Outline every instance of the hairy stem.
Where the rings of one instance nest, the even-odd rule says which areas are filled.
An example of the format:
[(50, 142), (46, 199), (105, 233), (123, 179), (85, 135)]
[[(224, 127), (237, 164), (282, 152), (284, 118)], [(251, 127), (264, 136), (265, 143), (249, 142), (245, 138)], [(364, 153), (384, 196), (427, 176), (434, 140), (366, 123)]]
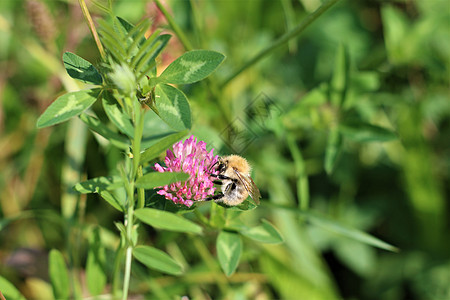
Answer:
[(223, 87), (225, 86), (244, 71), (255, 64), (260, 60), (278, 48), (283, 45), (291, 39), (297, 36), (303, 32), (308, 26), (320, 16), (339, 0), (330, 0), (322, 5), (315, 11), (311, 14), (306, 17), (302, 22), (275, 41), (262, 50), (256, 55), (228, 77), (221, 85)]

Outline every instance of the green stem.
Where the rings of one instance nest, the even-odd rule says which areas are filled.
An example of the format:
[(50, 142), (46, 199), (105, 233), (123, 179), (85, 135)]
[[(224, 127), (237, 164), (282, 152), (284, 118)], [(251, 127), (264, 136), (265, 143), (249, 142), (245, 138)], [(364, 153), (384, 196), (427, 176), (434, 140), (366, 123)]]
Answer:
[(172, 29), (175, 33), (183, 45), (186, 50), (189, 51), (193, 49), (192, 45), (186, 36), (181, 29), (175, 22), (171, 15), (170, 14), (160, 2), (159, 0), (154, 0), (157, 6), (165, 17)]
[[(141, 188), (138, 188), (137, 191), (137, 208), (143, 208), (145, 205), (145, 190)], [(142, 165), (139, 165), (136, 179), (137, 179), (143, 176), (143, 170)]]
[(79, 4), (87, 23), (92, 35), (94, 39), (100, 54), (104, 61), (106, 57), (105, 52), (100, 40), (93, 21), (88, 9), (84, 0), (79, 0)]
[(223, 87), (225, 86), (245, 70), (255, 64), (260, 60), (287, 42), (291, 39), (297, 36), (301, 33), (314, 21), (321, 15), (326, 11), (339, 0), (330, 0), (322, 5), (315, 11), (309, 15), (299, 24), (294, 28), (285, 34), (268, 46), (262, 50), (256, 55), (248, 61), (226, 79), (221, 85)]
[(132, 255), (133, 247), (131, 243), (133, 224), (133, 205), (131, 204), (128, 209), (127, 220), (126, 229), (127, 227), (127, 243), (126, 254), (125, 269), (124, 278), (123, 291), (123, 295), (122, 299), (125, 300), (128, 298), (128, 293), (131, 273), (131, 269)]
[(129, 285), (131, 273), (132, 251), (133, 250), (132, 237), (133, 224), (134, 202), (134, 179), (135, 178), (131, 177), (131, 181), (126, 186), (128, 202), (127, 205), (127, 212), (125, 216), (126, 235), (125, 244), (126, 249), (125, 258), (125, 266), (123, 286), (123, 295), (121, 299), (126, 300), (128, 296)]
[(143, 194), (138, 192), (138, 198), (134, 199), (135, 182), (138, 176), (142, 175), (142, 168), (139, 164), (140, 158), (140, 149), (144, 123), (144, 111), (138, 101), (134, 101), (132, 109), (133, 113), (134, 129), (134, 138), (132, 141), (132, 151), (133, 157), (131, 163), (131, 169), (129, 175), (129, 184), (127, 190), (129, 200), (126, 218), (126, 228), (127, 232), (126, 251), (125, 269), (122, 300), (127, 300), (131, 273), (132, 254), (134, 245), (133, 236), (134, 214), (134, 207), (137, 202), (138, 207), (143, 206)]

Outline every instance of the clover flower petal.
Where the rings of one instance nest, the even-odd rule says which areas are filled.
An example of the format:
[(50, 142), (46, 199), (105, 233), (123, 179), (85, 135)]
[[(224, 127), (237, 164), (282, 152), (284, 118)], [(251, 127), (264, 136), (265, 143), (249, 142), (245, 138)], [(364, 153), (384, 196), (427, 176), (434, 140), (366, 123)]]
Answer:
[(209, 196), (214, 194), (215, 188), (211, 176), (215, 171), (210, 167), (218, 161), (218, 156), (213, 154), (214, 148), (209, 153), (206, 149), (206, 143), (202, 141), (197, 142), (197, 138), (192, 136), (184, 141), (173, 144), (173, 150), (168, 149), (164, 161), (166, 166), (164, 167), (157, 163), (154, 165), (154, 169), (159, 172), (184, 172), (190, 175), (189, 179), (185, 183), (179, 182), (174, 183), (161, 187), (157, 187), (160, 189), (157, 194), (165, 196), (166, 199), (172, 201), (176, 204), (182, 204), (190, 207), (195, 201), (199, 201)]

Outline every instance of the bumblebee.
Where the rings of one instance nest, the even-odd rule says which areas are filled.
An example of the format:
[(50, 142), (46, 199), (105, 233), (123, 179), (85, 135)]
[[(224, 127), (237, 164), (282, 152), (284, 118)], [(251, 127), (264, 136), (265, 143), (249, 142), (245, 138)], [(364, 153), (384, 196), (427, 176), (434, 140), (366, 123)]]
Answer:
[(212, 200), (218, 203), (223, 203), (229, 206), (235, 206), (244, 202), (249, 195), (259, 206), (261, 196), (258, 188), (250, 176), (251, 167), (245, 158), (237, 155), (228, 155), (230, 156), (219, 157), (218, 161), (210, 167), (212, 168), (217, 167), (218, 174), (211, 174), (211, 176), (217, 178), (214, 182), (221, 184), (221, 192), (205, 199), (204, 201), (208, 201)]

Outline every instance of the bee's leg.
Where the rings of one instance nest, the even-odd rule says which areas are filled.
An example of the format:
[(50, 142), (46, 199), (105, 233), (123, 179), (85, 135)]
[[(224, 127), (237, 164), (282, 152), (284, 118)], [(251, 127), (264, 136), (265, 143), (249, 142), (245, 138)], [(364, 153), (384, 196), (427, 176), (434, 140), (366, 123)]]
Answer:
[(231, 181), (236, 182), (239, 180), (232, 178), (231, 178), (227, 176), (219, 174), (220, 175), (211, 174), (212, 177), (215, 177), (221, 180), (229, 180)]
[(221, 192), (217, 194), (206, 198), (201, 201), (209, 201), (213, 200), (215, 201), (220, 199), (224, 197), (223, 192), (222, 194)]
[(214, 180), (213, 183), (216, 184), (220, 184), (218, 185), (222, 184), (222, 181), (218, 180)]

